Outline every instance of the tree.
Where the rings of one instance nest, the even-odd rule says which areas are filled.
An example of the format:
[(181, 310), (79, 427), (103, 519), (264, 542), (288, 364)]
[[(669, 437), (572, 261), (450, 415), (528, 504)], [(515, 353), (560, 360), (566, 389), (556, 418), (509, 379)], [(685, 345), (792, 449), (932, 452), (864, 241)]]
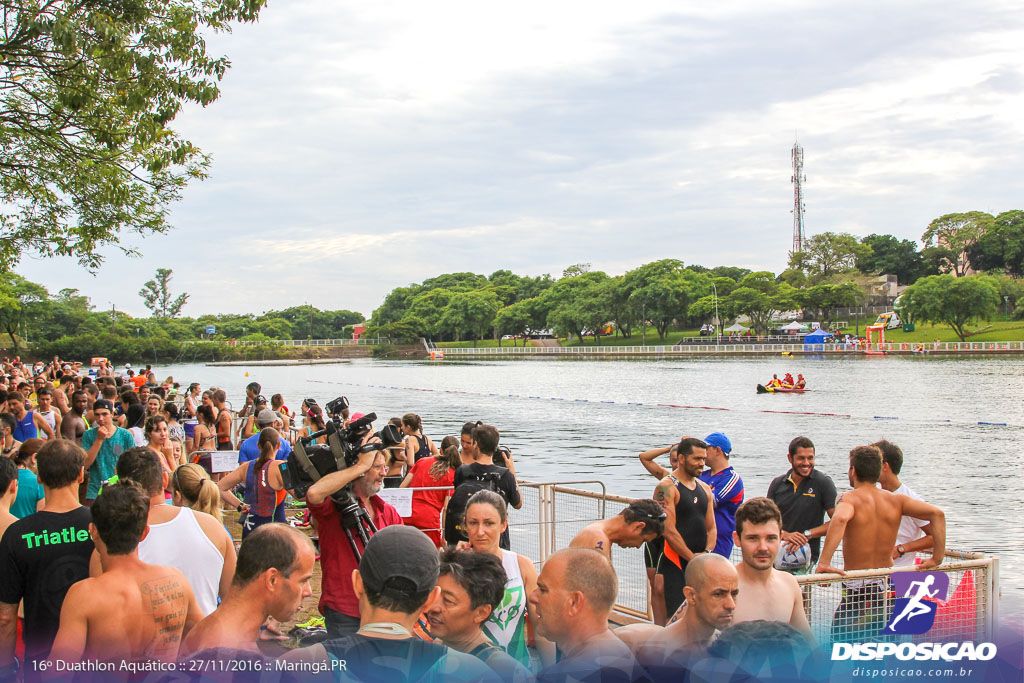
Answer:
[(863, 295), (861, 290), (853, 281), (840, 284), (833, 284), (823, 283), (797, 292), (795, 299), (804, 308), (812, 309), (824, 322), (830, 320), (829, 312), (837, 308), (854, 306)]
[(484, 336), (491, 327), (501, 303), (497, 296), (493, 291), (486, 289), (480, 289), (471, 291), (454, 293), (446, 307), (439, 323), (441, 327), (453, 330), (458, 337), (462, 332), (473, 336), (475, 347), (478, 340)]
[(789, 267), (803, 269), (810, 275), (819, 280), (840, 273), (848, 272), (854, 269), (858, 258), (863, 258), (870, 250), (869, 246), (859, 243), (853, 235), (846, 233), (823, 232), (808, 238), (803, 252), (791, 254)]
[(147, 281), (139, 292), (147, 308), (151, 310), (154, 316), (164, 318), (172, 318), (177, 317), (190, 296), (184, 293), (173, 299), (170, 290), (170, 282), (172, 278), (172, 269), (158, 268), (154, 280)]
[(709, 293), (711, 280), (706, 273), (697, 273), (684, 267), (683, 262), (675, 259), (664, 259), (643, 265), (623, 275), (623, 285), (630, 290), (630, 299), (633, 303), (634, 309), (642, 312), (642, 317), (654, 323), (660, 338), (664, 340), (669, 327), (673, 321), (684, 319), (687, 315), (690, 304)]
[(862, 244), (870, 247), (870, 251), (866, 251), (856, 259), (856, 268), (865, 274), (895, 274), (900, 285), (909, 285), (926, 274), (927, 267), (922, 255), (918, 250), (916, 242), (909, 240), (899, 240), (891, 235), (871, 234), (861, 240)]
[(499, 337), (498, 342), (500, 348), (502, 335), (522, 335), (524, 347), (531, 323), (531, 315), (527, 301), (522, 301), (504, 307), (497, 312), (494, 322)]
[(934, 219), (922, 236), (922, 241), (926, 247), (938, 246), (948, 248), (952, 254), (946, 259), (946, 266), (958, 277), (965, 275), (972, 266), (970, 254), (981, 235), (990, 227), (994, 219), (990, 214), (978, 211), (949, 214)]
[(14, 356), (19, 354), (19, 345), (16, 335), (23, 326), (34, 317), (40, 314), (48, 303), (48, 293), (43, 286), (25, 279), (21, 276), (11, 272), (0, 272), (0, 325), (9, 336), (12, 343)]
[(759, 271), (747, 275), (738, 283), (738, 287), (727, 297), (727, 304), (735, 313), (747, 315), (756, 331), (767, 334), (776, 313), (790, 309), (797, 305), (797, 290), (785, 282), (779, 283), (771, 272)]
[(976, 268), (986, 271), (1000, 270), (1015, 277), (1024, 276), (1024, 210), (1013, 210), (998, 214), (988, 227), (967, 250), (970, 261)]
[(912, 320), (950, 325), (961, 341), (966, 339), (965, 326), (974, 319), (990, 319), (997, 311), (1000, 299), (996, 284), (988, 276), (978, 275), (958, 278), (948, 274), (929, 276), (921, 279), (903, 292), (900, 308), (910, 314)]
[[(540, 297), (539, 305), (547, 310), (546, 323), (560, 332), (574, 334), (582, 341), (584, 332), (593, 322), (594, 307), (589, 300), (603, 297), (602, 286), (609, 278), (603, 271), (581, 271), (574, 275), (568, 275), (559, 280)], [(605, 318), (599, 322), (598, 327), (607, 321), (607, 311), (605, 311)]]
[(218, 84), (229, 66), (227, 58), (207, 55), (207, 33), (230, 30), (230, 22), (254, 22), (266, 0), (147, 0), (39, 2), (26, 0), (2, 0), (4, 30), (0, 40), (3, 67), (0, 71), (0, 200), (7, 207), (0, 217), (0, 269), (10, 269), (27, 250), (46, 256), (57, 254), (77, 256), (83, 264), (94, 268), (101, 262), (100, 248), (109, 244), (131, 253), (119, 244), (120, 231), (128, 229), (144, 234), (167, 231), (168, 203), (178, 199), (188, 180), (205, 178), (210, 159), (169, 127), (185, 103), (210, 104), (219, 96)]

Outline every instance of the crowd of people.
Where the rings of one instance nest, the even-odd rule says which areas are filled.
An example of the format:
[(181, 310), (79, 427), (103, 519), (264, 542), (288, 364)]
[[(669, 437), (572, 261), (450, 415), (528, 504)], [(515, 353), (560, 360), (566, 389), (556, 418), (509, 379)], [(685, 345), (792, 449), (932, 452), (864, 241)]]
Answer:
[[(201, 678), (198, 661), (278, 662), (276, 670), (364, 680), (586, 680), (589, 672), (611, 672), (616, 680), (654, 680), (712, 657), (739, 663), (752, 642), (773, 643), (773, 654), (799, 660), (816, 646), (795, 574), (912, 565), (918, 552), (931, 552), (919, 568), (939, 565), (945, 552), (945, 517), (900, 480), (903, 452), (887, 440), (851, 450), (848, 492), (839, 497), (834, 481), (815, 467), (814, 443), (801, 435), (788, 444), (788, 470), (772, 481), (765, 496), (748, 498), (732, 462), (733, 442), (721, 431), (701, 439), (689, 436), (639, 454), (640, 465), (657, 480), (651, 498), (635, 500), (614, 516), (591, 523), (540, 566), (510, 548), (509, 513), (523, 504), (512, 455), (495, 426), (473, 421), (435, 446), (415, 413), (391, 420), (404, 438), (388, 445), (370, 428), (361, 435), (355, 464), (315, 476), (302, 500), (310, 521), (285, 520), (291, 493), (281, 467), (291, 454), (323, 441), (325, 424), (350, 425), (364, 417), (345, 402), (324, 408), (307, 398), (293, 414), (279, 393), (267, 401), (258, 382), (249, 384), (240, 410), (232, 410), (224, 390), (157, 380), (153, 369), (116, 371), (105, 363), (93, 374), (58, 358), (32, 367), (4, 359), (0, 395), (3, 448), (0, 473), (0, 680), (37, 679), (50, 663), (90, 662), (101, 671), (109, 662), (177, 662)], [(612, 560), (612, 545), (644, 553), (655, 622), (609, 628), (619, 586)], [(888, 589), (885, 581), (849, 582), (832, 623), (832, 639), (850, 636), (852, 625), (886, 618), (877, 608)], [(319, 564), (322, 634), (291, 650), (281, 645), (279, 629), (313, 593), (309, 582)], [(383, 487), (412, 488), (412, 515), (403, 518), (379, 493)], [(221, 450), (238, 451), (236, 468), (214, 473), (213, 456)], [(225, 527), (225, 510), (239, 513), (240, 540)], [(352, 533), (353, 517), (369, 521), (367, 539)], [(831, 565), (842, 542), (843, 569)], [(339, 492), (349, 492), (349, 506), (339, 504)]]

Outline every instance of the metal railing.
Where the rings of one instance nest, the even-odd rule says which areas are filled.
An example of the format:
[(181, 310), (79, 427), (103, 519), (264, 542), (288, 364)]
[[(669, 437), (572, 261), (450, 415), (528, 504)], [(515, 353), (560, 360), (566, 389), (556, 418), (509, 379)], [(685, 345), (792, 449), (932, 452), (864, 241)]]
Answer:
[(526, 357), (645, 356), (663, 356), (713, 354), (726, 355), (791, 353), (844, 354), (882, 353), (886, 354), (975, 353), (987, 353), (1024, 352), (1024, 341), (1001, 341), (997, 342), (909, 342), (860, 344), (851, 343), (750, 343), (633, 346), (509, 347), (497, 348), (469, 347), (444, 349), (447, 357), (492, 357), (499, 356)]
[(251, 346), (268, 345), (295, 346), (344, 346), (377, 345), (380, 343), (380, 337), (375, 338), (345, 339), (295, 339), (287, 340), (269, 339), (260, 341), (246, 340), (226, 340), (231, 346)]
[[(633, 498), (607, 494), (603, 482), (594, 480), (577, 482), (519, 482), (524, 507), (509, 511), (512, 550), (530, 558), (539, 568), (555, 550), (566, 547), (580, 530), (588, 524), (617, 515)], [(914, 571), (908, 567), (849, 571), (846, 576), (823, 574), (797, 576), (804, 595), (804, 607), (818, 643), (830, 642), (834, 636), (850, 642), (860, 639), (879, 639), (878, 620), (891, 614), (894, 602), (888, 577), (897, 572)], [(998, 620), (997, 597), (999, 593), (998, 559), (984, 554), (946, 550), (947, 561), (935, 570), (950, 577), (947, 597), (939, 602), (935, 626), (919, 639), (938, 642), (966, 639), (980, 640), (991, 638)], [(653, 619), (650, 603), (650, 591), (642, 549), (624, 549), (612, 547), (612, 561), (619, 578), (619, 594), (614, 610), (617, 614), (648, 621)], [(869, 601), (871, 590), (858, 592), (855, 582), (865, 582), (883, 588), (875, 595), (881, 597), (883, 604)], [(841, 546), (833, 558), (833, 565), (843, 567)], [(735, 563), (742, 561), (741, 551), (734, 547), (730, 559)], [(592, 485), (599, 490), (578, 489), (578, 485)]]

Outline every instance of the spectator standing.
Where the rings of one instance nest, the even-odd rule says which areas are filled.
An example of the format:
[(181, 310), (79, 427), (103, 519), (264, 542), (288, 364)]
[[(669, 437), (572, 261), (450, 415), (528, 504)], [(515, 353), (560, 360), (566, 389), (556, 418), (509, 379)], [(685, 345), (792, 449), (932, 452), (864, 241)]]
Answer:
[(15, 457), (9, 460), (16, 465), (18, 486), (17, 495), (10, 507), (10, 511), (18, 520), (36, 512), (40, 503), (45, 497), (45, 492), (33, 469), (37, 469), (36, 460), (38, 452), (45, 443), (42, 439), (30, 439), (23, 444)]
[[(481, 424), (473, 428), (473, 463), (457, 468), (453, 482), (454, 490), (445, 519), (445, 539), (450, 545), (467, 539), (465, 531), (461, 526), (469, 497), (478, 490), (487, 489), (497, 492), (508, 506), (518, 509), (522, 507), (522, 501), (515, 475), (507, 468), (492, 464), (498, 445), (500, 436), (498, 430), (492, 426)], [(502, 533), (500, 545), (504, 549), (510, 549), (510, 538), (507, 526)]]
[[(66, 440), (52, 440), (38, 452), (38, 476), (44, 487), (45, 501), (43, 509), (12, 524), (0, 541), (0, 632), (0, 673), (9, 675), (16, 667), (14, 659), (18, 603), (24, 601), (24, 632), (26, 673), (39, 672), (35, 664), (47, 657), (58, 629), (61, 606), (70, 585), (88, 577), (90, 555), (94, 546), (89, 534), (90, 511), (79, 504), (78, 487), (84, 475), (85, 455), (81, 448)], [(59, 543), (43, 543), (42, 538), (61, 539)]]
[(791, 440), (788, 449), (788, 457), (791, 467), (787, 473), (775, 478), (769, 487), (767, 497), (774, 501), (780, 510), (782, 517), (782, 540), (790, 550), (809, 544), (811, 552), (812, 566), (816, 564), (819, 557), (821, 540), (827, 532), (828, 525), (824, 523), (826, 513), (830, 519), (835, 512), (836, 500), (836, 488), (832, 479), (815, 468), (815, 447), (809, 438), (801, 436)]
[(706, 468), (699, 478), (710, 487), (714, 496), (714, 506), (717, 536), (714, 552), (728, 558), (731, 553), (733, 545), (732, 533), (735, 529), (735, 514), (744, 498), (744, 487), (741, 479), (730, 464), (731, 442), (723, 432), (716, 432), (709, 435), (704, 441), (707, 446)]
[[(412, 516), (403, 519), (404, 523), (420, 529), (439, 547), (441, 546), (442, 514), (452, 493), (455, 471), (461, 464), (457, 438), (447, 435), (442, 441), (441, 453), (437, 456), (417, 460), (401, 484), (401, 488), (434, 488), (434, 490), (415, 490), (412, 496)], [(435, 487), (450, 487), (444, 490)]]
[[(244, 462), (218, 482), (223, 501), (243, 515), (240, 519), (243, 539), (260, 526), (274, 521), (277, 504), (277, 491), (283, 488), (279, 467), (274, 467), (282, 442), (279, 433), (272, 427), (265, 427), (257, 436), (260, 451), (257, 459)], [(244, 502), (240, 502), (231, 492), (231, 488), (244, 483)]]
[(117, 462), (122, 454), (135, 446), (135, 439), (129, 431), (113, 425), (113, 407), (109, 400), (100, 399), (95, 402), (93, 409), (95, 426), (85, 432), (82, 438), (82, 448), (86, 451), (85, 466), (89, 475), (89, 482), (86, 494), (86, 505), (90, 505), (96, 497), (103, 482), (114, 476)]

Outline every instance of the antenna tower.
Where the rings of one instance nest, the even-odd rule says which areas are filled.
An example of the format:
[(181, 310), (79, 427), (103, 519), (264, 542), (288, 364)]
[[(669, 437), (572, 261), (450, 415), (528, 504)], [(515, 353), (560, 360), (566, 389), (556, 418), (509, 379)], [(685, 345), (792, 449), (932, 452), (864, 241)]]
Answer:
[(792, 159), (793, 173), (791, 180), (794, 186), (794, 207), (792, 211), (793, 219), (792, 253), (803, 252), (805, 237), (805, 230), (804, 217), (805, 207), (803, 199), (803, 184), (806, 180), (806, 175), (803, 174), (804, 152), (799, 143), (795, 142), (791, 152)]

